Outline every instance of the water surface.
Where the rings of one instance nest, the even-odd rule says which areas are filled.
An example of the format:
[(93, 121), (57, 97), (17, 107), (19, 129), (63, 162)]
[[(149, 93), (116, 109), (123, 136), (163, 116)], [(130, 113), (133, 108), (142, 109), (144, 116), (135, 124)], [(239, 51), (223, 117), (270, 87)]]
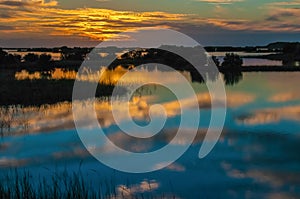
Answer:
[[(113, 179), (112, 186), (116, 188), (116, 195), (121, 196), (136, 196), (159, 195), (172, 196), (180, 198), (300, 198), (300, 192), (300, 99), (300, 95), (298, 87), (300, 72), (265, 72), (263, 73), (243, 73), (243, 80), (233, 86), (226, 86), (227, 96), (227, 117), (222, 135), (216, 146), (210, 154), (203, 159), (198, 159), (198, 153), (208, 126), (210, 115), (209, 107), (210, 99), (205, 85), (193, 82), (193, 86), (197, 92), (198, 99), (201, 110), (201, 119), (197, 136), (194, 143), (184, 155), (173, 164), (162, 170), (144, 174), (130, 174), (116, 171), (105, 166), (94, 159), (83, 146), (75, 130), (70, 103), (66, 102), (38, 107), (27, 107), (13, 106), (9, 108), (0, 108), (2, 121), (10, 122), (10, 129), (2, 125), (2, 132), (3, 136), (0, 142), (0, 162), (1, 172), (5, 172), (10, 168), (25, 168), (33, 172), (33, 176), (43, 175), (50, 178), (54, 172), (64, 171), (66, 167), (69, 172), (81, 170), (87, 180), (92, 181), (95, 188), (100, 185), (106, 179)], [(165, 107), (168, 118), (166, 125), (163, 131), (164, 136), (158, 136), (146, 141), (130, 139), (116, 127), (115, 122), (110, 112), (111, 108), (108, 99), (98, 99), (95, 107), (99, 122), (106, 132), (109, 138), (114, 141), (117, 145), (136, 152), (142, 152), (154, 150), (167, 144), (176, 132), (180, 118), (180, 108), (173, 95), (162, 87), (151, 85), (141, 89), (137, 95), (130, 101), (130, 112), (134, 119), (141, 124), (149, 122), (149, 108), (151, 104), (160, 103)], [(89, 126), (88, 115), (84, 114), (84, 102), (78, 101), (83, 111), (82, 117), (86, 119), (86, 126)], [(114, 154), (103, 146), (99, 146), (95, 149), (105, 153)], [(122, 105), (118, 109), (120, 115), (124, 111)], [(190, 105), (189, 110), (193, 111), (194, 107)], [(185, 143), (184, 136), (180, 142)]]

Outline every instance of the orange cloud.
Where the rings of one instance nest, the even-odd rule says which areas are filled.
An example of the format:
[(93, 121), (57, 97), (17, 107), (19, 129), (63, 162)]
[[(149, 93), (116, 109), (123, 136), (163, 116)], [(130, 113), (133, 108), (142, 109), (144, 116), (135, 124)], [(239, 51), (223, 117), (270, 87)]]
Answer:
[(278, 2), (274, 2), (267, 4), (270, 6), (296, 6), (300, 5), (300, 1), (298, 0), (294, 0), (296, 1), (288, 1)]
[(216, 4), (231, 4), (237, 2), (241, 2), (245, 0), (198, 0), (196, 1), (209, 3)]
[(6, 17), (0, 19), (0, 23), (4, 23), (6, 27), (12, 26), (13, 28), (8, 28), (5, 30), (5, 34), (12, 33), (18, 34), (22, 32), (25, 33), (39, 33), (39, 35), (44, 35), (40, 33), (51, 36), (61, 36), (70, 35), (90, 38), (95, 40), (116, 39), (126, 39), (126, 36), (122, 35), (118, 35), (118, 33), (143, 27), (149, 27), (162, 26), (168, 23), (172, 23), (178, 21), (182, 21), (186, 15), (182, 14), (173, 14), (162, 12), (142, 12), (118, 11), (105, 9), (89, 8), (74, 9), (69, 10), (52, 7), (57, 5), (56, 1), (51, 1), (48, 3), (44, 3), (40, 1), (21, 2), (17, 1), (0, 1), (0, 10)]
[(276, 123), (284, 119), (294, 121), (300, 121), (300, 106), (286, 106), (288, 107), (273, 108), (269, 108), (256, 111), (254, 113), (247, 115), (238, 117), (236, 120), (238, 123), (248, 125), (259, 125), (263, 124)]
[[(18, 1), (14, 0), (6, 1), (0, 0), (0, 5), (1, 19), (0, 17), (1, 31), (0, 35), (2, 39), (17, 38), (65, 38), (63, 37), (88, 39), (92, 41), (112, 40), (126, 40), (130, 39), (128, 35), (118, 34), (127, 31), (134, 31), (140, 28), (151, 27), (160, 27), (171, 28), (179, 30), (184, 30), (194, 26), (198, 32), (215, 27), (225, 30), (242, 31), (259, 31), (282, 32), (295, 32), (300, 31), (299, 21), (300, 17), (300, 10), (295, 7), (300, 1), (293, 1), (288, 3), (282, 2), (267, 4), (261, 7), (261, 11), (266, 13), (266, 18), (256, 20), (248, 18), (244, 19), (230, 18), (223, 18), (229, 10), (218, 10), (214, 18), (207, 18), (194, 14), (177, 14), (165, 12), (145, 12), (119, 11), (107, 9), (91, 8), (67, 9), (59, 8), (57, 1), (51, 1), (47, 2), (39, 0), (29, 1)], [(202, 2), (220, 4), (237, 2), (242, 0), (202, 0)]]

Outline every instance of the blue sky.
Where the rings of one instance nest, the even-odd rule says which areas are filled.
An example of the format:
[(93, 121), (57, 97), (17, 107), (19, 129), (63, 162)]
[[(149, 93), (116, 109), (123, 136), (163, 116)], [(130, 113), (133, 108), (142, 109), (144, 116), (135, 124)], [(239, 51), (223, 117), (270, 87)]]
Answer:
[(72, 46), (93, 46), (103, 40), (110, 39), (123, 39), (118, 34), (124, 31), (147, 27), (162, 27), (174, 29), (187, 34), (203, 45), (233, 45), (237, 46), (254, 45), (262, 45), (276, 41), (300, 41), (300, 0), (292, 0), (288, 1), (276, 0), (165, 0), (141, 0), (137, 1), (131, 0), (48, 0), (0, 0), (0, 47), (34, 47), (43, 46), (47, 47), (67, 45)]

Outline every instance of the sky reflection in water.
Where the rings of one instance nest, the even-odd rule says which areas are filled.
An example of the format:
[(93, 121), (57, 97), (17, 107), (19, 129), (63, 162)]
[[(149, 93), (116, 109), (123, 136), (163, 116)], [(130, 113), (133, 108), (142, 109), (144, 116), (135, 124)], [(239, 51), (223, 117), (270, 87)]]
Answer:
[[(298, 153), (300, 149), (300, 94), (296, 86), (299, 81), (300, 73), (275, 73), (269, 72), (267, 73), (245, 73), (242, 81), (235, 85), (226, 87), (228, 106), (227, 116), (224, 130), (218, 143), (211, 153), (204, 159), (198, 159), (198, 152), (209, 122), (210, 111), (209, 110), (210, 98), (204, 85), (197, 83), (193, 83), (193, 87), (197, 90), (197, 95), (201, 112), (201, 118), (199, 131), (194, 143), (186, 153), (173, 164), (162, 170), (145, 174), (128, 174), (111, 170), (92, 158), (84, 148), (75, 132), (72, 120), (71, 104), (66, 102), (53, 105), (46, 105), (39, 108), (35, 107), (26, 108), (14, 107), (10, 111), (16, 115), (11, 118), (11, 129), (4, 131), (0, 144), (0, 166), (3, 171), (10, 167), (24, 167), (34, 170), (37, 174), (48, 175), (54, 170), (63, 170), (66, 166), (70, 171), (77, 170), (79, 165), (88, 178), (95, 182), (99, 179), (93, 173), (98, 173), (109, 178), (113, 175), (116, 181), (118, 194), (126, 195), (151, 192), (156, 193), (171, 193), (177, 197), (188, 198), (206, 197), (211, 198), (285, 198), (300, 197), (300, 157)], [(117, 128), (110, 112), (111, 108), (107, 100), (97, 100), (96, 109), (98, 119), (108, 136), (112, 140), (119, 146), (131, 151), (142, 152), (155, 150), (165, 145), (174, 137), (180, 118), (180, 107), (172, 94), (162, 87), (152, 85), (147, 88), (141, 89), (139, 95), (135, 96), (130, 103), (130, 112), (137, 122), (146, 124), (149, 119), (149, 106), (160, 101), (165, 108), (168, 118), (166, 126), (161, 133), (145, 141), (128, 137)], [(94, 150), (105, 153), (111, 153), (104, 145), (95, 147)], [(192, 112), (194, 105), (190, 105), (187, 97), (186, 104)], [(86, 119), (86, 126), (89, 126), (87, 114), (81, 116)], [(1, 108), (2, 117), (7, 117)], [(177, 145), (184, 143), (184, 138)], [(119, 106), (120, 112), (122, 114), (122, 106)], [(153, 189), (149, 191), (149, 183)], [(75, 102), (80, 103), (84, 106), (84, 102)], [(190, 133), (187, 127), (186, 133)]]

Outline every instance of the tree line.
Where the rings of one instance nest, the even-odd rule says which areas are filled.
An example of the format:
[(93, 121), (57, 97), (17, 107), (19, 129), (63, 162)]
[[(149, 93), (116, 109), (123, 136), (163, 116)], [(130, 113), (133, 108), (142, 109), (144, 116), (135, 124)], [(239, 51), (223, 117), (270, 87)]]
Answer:
[[(49, 67), (52, 63), (53, 65), (54, 61), (51, 55), (52, 52), (50, 52), (39, 51), (44, 53), (39, 55), (39, 54), (32, 52), (30, 52), (26, 54), (22, 57), (21, 55), (14, 53), (9, 53), (0, 48), (0, 66), (8, 68), (14, 68), (19, 67), (23, 65), (28, 66), (34, 66)], [(82, 61), (86, 58), (86, 55), (90, 52), (91, 48), (74, 48), (62, 47), (58, 49), (60, 50), (55, 50), (55, 52), (60, 52), (61, 54), (61, 59), (58, 61), (76, 61), (80, 63), (77, 65), (80, 65)]]

